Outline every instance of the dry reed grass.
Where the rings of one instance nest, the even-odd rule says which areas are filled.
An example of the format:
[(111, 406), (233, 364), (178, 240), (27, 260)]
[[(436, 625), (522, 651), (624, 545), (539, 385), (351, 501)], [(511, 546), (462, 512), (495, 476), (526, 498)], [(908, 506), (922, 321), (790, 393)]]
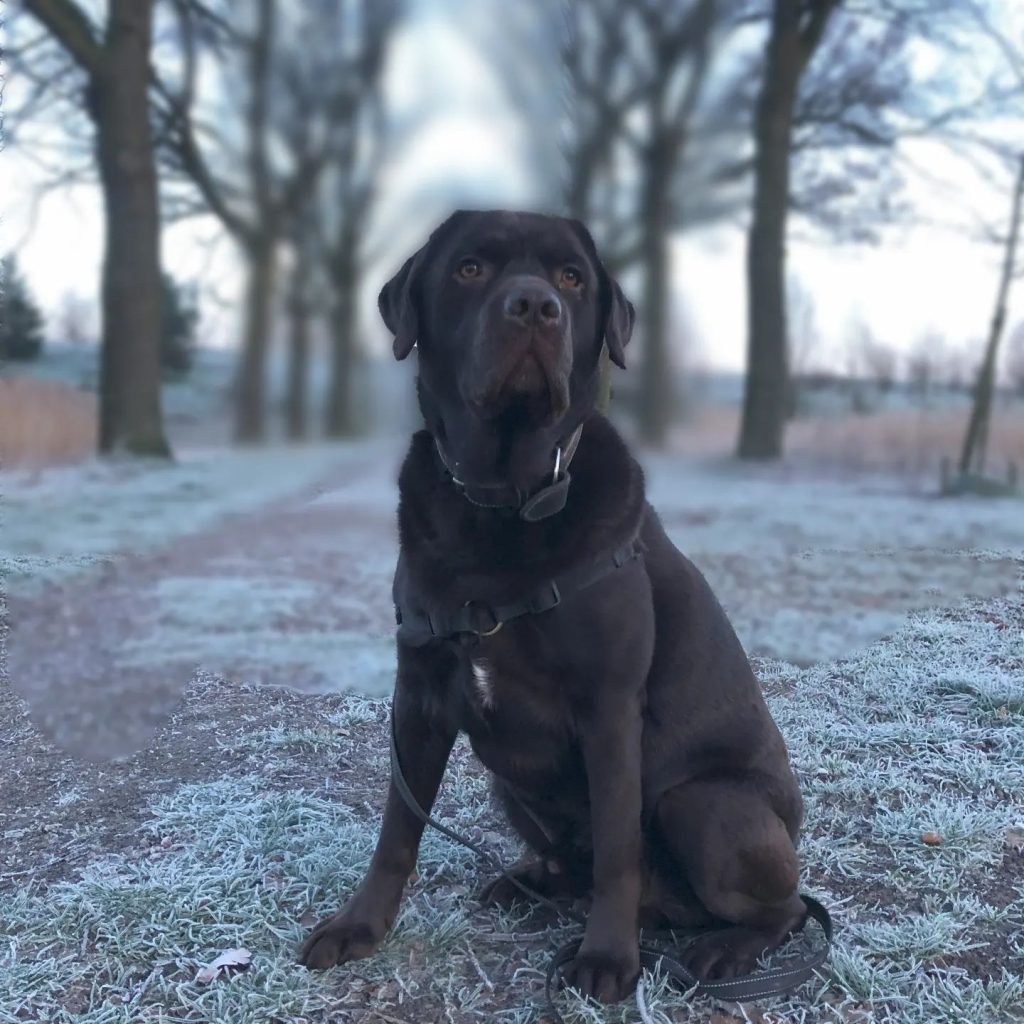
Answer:
[[(865, 415), (853, 414), (799, 418), (787, 426), (785, 445), (786, 459), (854, 472), (875, 472), (938, 476), (943, 457), (958, 458), (966, 424), (967, 409), (936, 408), (888, 410)], [(673, 450), (706, 456), (732, 454), (738, 436), (740, 409), (707, 405), (695, 411), (691, 421), (677, 429), (672, 439)], [(1000, 404), (994, 411), (988, 448), (987, 473), (1002, 478), (1010, 461), (1024, 471), (1024, 403)]]
[(0, 379), (0, 465), (7, 467), (15, 465), (35, 465), (76, 462), (95, 453), (97, 438), (97, 396), (77, 390), (62, 382), (18, 378)]

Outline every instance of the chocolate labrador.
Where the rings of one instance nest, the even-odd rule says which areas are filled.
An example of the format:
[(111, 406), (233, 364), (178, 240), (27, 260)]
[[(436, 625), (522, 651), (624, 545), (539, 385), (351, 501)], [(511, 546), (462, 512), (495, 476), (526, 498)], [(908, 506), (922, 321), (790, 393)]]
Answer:
[[(421, 808), (431, 809), (456, 736), (463, 730), (492, 777), (496, 798), (534, 855), (516, 866), (517, 877), (544, 895), (590, 895), (587, 929), (567, 979), (587, 994), (611, 1002), (626, 996), (637, 979), (639, 927), (715, 924), (686, 954), (687, 966), (702, 978), (729, 978), (746, 971), (804, 921), (795, 844), (803, 808), (784, 742), (767, 709), (743, 648), (703, 576), (672, 544), (645, 496), (642, 471), (609, 421), (596, 412), (602, 348), (622, 368), (635, 312), (603, 265), (588, 230), (578, 221), (527, 213), (463, 211), (447, 219), (380, 292), (379, 307), (399, 360), (418, 348), (418, 395), (426, 429), (415, 434), (399, 476), (400, 557), (393, 588), (399, 627), (393, 729), (405, 776)], [(341, 909), (314, 928), (301, 954), (304, 965), (322, 968), (373, 954), (395, 919), (406, 880), (414, 868), (423, 826), (392, 781), (377, 847), (364, 880)], [(506, 879), (491, 888), (490, 897), (504, 900), (513, 891)]]

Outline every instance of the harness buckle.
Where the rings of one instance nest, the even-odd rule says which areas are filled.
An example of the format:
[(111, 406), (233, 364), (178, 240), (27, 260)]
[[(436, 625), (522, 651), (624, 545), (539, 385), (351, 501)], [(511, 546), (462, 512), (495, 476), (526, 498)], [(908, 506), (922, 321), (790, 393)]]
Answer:
[(474, 601), (469, 601), (463, 606), (469, 611), (473, 621), (472, 632), (481, 637), (487, 637), (496, 634), (502, 627), (504, 623), (498, 617), (494, 609), (489, 605)]
[(532, 595), (529, 600), (529, 609), (532, 614), (539, 614), (552, 609), (561, 603), (561, 594), (557, 584), (553, 579), (542, 584), (544, 589)]

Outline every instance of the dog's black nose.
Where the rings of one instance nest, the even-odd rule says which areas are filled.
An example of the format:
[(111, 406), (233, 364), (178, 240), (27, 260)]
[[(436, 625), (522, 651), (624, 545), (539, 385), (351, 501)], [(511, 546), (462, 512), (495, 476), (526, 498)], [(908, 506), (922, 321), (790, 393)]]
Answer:
[(506, 318), (525, 324), (546, 325), (557, 323), (562, 316), (562, 306), (558, 296), (553, 289), (541, 282), (535, 283), (523, 283), (512, 288), (504, 299), (503, 311)]

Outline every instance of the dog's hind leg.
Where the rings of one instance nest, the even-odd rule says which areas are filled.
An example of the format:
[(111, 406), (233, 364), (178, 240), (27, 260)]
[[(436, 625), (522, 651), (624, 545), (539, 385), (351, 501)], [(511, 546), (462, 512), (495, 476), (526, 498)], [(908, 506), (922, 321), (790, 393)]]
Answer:
[(807, 911), (798, 893), (799, 864), (791, 833), (796, 823), (787, 825), (752, 781), (723, 779), (691, 782), (674, 787), (662, 795), (657, 806), (657, 821), (667, 844), (703, 906), (726, 926), (701, 936), (686, 952), (682, 959), (699, 978), (728, 978), (749, 972), (761, 956), (777, 947), (787, 936), (801, 927)]

